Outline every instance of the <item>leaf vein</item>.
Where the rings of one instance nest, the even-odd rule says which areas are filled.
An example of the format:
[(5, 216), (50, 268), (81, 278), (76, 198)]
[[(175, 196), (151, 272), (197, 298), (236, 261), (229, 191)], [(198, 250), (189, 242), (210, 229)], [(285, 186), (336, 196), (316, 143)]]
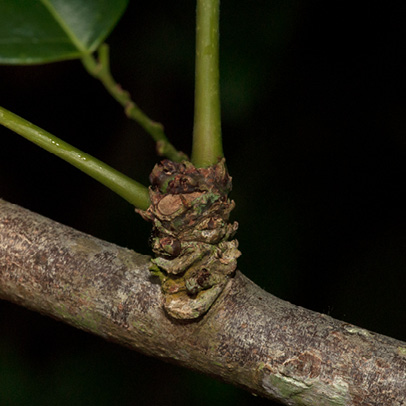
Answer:
[(87, 53), (87, 50), (85, 46), (74, 33), (70, 28), (63, 18), (59, 14), (53, 6), (49, 0), (40, 0), (41, 2), (64, 31), (67, 35), (76, 48), (82, 53)]

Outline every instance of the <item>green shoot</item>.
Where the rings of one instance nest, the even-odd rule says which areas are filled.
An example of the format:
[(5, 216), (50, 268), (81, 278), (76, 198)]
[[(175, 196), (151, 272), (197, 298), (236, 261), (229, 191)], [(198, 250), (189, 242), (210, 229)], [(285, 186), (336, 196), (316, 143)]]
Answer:
[(107, 44), (102, 44), (98, 51), (98, 59), (94, 58), (92, 54), (84, 54), (81, 60), (88, 73), (100, 81), (113, 98), (124, 107), (126, 115), (138, 123), (146, 132), (150, 134), (153, 139), (156, 143), (158, 155), (167, 157), (173, 161), (178, 162), (188, 159), (187, 155), (182, 152), (176, 150), (174, 146), (169, 141), (165, 135), (163, 125), (152, 120), (132, 101), (129, 93), (121, 88), (121, 86), (115, 81), (110, 72), (109, 49)]
[(219, 0), (197, 0), (196, 33), (196, 52), (195, 97), (194, 127), (193, 134), (192, 163), (197, 167), (207, 167), (218, 163), (219, 159), (223, 157), (221, 130), (220, 103), (219, 78)]
[(0, 106), (0, 123), (6, 127), (46, 150), (58, 156), (109, 188), (133, 205), (137, 208), (145, 210), (150, 204), (148, 189), (144, 186), (97, 159), (83, 152), (37, 126), (9, 111)]

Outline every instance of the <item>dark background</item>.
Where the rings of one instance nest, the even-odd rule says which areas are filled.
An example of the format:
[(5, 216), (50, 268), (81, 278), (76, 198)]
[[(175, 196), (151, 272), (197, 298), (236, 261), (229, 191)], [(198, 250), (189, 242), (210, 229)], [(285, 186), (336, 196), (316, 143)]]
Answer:
[[(405, 289), (406, 284), (405, 179), (406, 170), (405, 27), (401, 2), (389, 2), (263, 1), (223, 0), (221, 18), (221, 61), (223, 136), (228, 166), (234, 181), (235, 218), (240, 222), (238, 237), (243, 255), (238, 263), (241, 270), (263, 288), (288, 301), (399, 339), (406, 340)], [(9, 405), (249, 405), (271, 404), (250, 394), (192, 372), (141, 355), (3, 301), (0, 305), (0, 405)], [(78, 60), (33, 67), (0, 67), (0, 104), (145, 184), (157, 159), (152, 141), (136, 124), (127, 120), (121, 110), (96, 81), (88, 77)], [(194, 47), (194, 1), (133, 2), (109, 39), (114, 76), (148, 115), (164, 123), (167, 135), (178, 148), (190, 153), (193, 115)], [(0, 197), (98, 237), (149, 254), (147, 242), (150, 227), (135, 215), (130, 205), (82, 173), (4, 128), (0, 128)]]

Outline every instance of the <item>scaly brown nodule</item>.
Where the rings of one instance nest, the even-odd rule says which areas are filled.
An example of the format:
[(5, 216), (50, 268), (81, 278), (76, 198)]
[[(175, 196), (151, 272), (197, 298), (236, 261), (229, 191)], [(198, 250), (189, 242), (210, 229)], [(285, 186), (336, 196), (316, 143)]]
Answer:
[(231, 240), (238, 227), (238, 222), (229, 223), (229, 214), (236, 204), (227, 197), (231, 187), (231, 179), (225, 167), (225, 160), (223, 159), (217, 164), (207, 168), (196, 168), (188, 161), (177, 163), (165, 160), (155, 166), (150, 176), (150, 193), (151, 205), (146, 211), (136, 210), (145, 219), (153, 223), (151, 242), (152, 249), (156, 256), (152, 261), (161, 277), (165, 311), (171, 316), (178, 319), (194, 319), (204, 314), (211, 306), (224, 288), (229, 278), (235, 271), (240, 253), (237, 240)]

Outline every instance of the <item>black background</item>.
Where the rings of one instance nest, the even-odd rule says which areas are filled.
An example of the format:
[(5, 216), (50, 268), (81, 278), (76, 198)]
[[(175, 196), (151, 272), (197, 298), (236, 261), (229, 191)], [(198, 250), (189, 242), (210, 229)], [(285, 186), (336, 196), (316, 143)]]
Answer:
[[(394, 2), (254, 1), (223, 1), (221, 12), (221, 68), (224, 153), (234, 182), (233, 199), (238, 203), (233, 217), (240, 222), (238, 237), (243, 255), (238, 262), (241, 270), (263, 288), (288, 301), (399, 339), (406, 340), (405, 292), (406, 278), (405, 185), (406, 163), (405, 35), (403, 6)], [(272, 404), (233, 387), (122, 348), (6, 302), (0, 302), (0, 405), (185, 405)], [(149, 172), (157, 161), (152, 140), (134, 123), (130, 122), (98, 82), (88, 76), (78, 60), (41, 66), (21, 67), (0, 66), (0, 104), (147, 185)], [(178, 148), (190, 153), (193, 116), (194, 42), (194, 1), (133, 2), (107, 42), (111, 45), (112, 73), (147, 114), (165, 125), (167, 135)], [(88, 233), (147, 254), (149, 226), (136, 217), (130, 205), (82, 173), (4, 128), (0, 128), (0, 197)]]

